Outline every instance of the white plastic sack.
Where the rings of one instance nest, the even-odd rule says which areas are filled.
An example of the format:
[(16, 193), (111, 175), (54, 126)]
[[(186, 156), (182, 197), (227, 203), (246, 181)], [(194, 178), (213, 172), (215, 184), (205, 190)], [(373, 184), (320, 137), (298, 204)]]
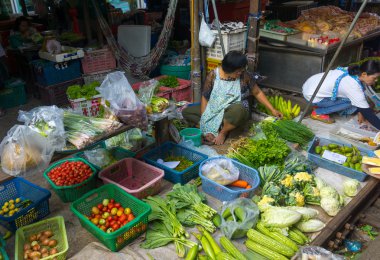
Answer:
[(96, 88), (99, 92), (103, 98), (110, 102), (111, 108), (115, 113), (118, 118), (125, 124), (141, 128), (142, 129), (146, 129), (148, 122), (146, 110), (144, 104), (139, 100), (128, 81), (123, 72), (117, 71), (107, 75), (100, 87)]
[(54, 149), (50, 144), (47, 139), (27, 126), (23, 125), (15, 125), (8, 131), (7, 135), (3, 140), (0, 145), (1, 165), (4, 172), (10, 175), (15, 176), (22, 174), (32, 174), (39, 171), (43, 171), (49, 163), (53, 155)]
[(202, 18), (199, 34), (199, 42), (201, 46), (208, 47), (212, 47), (215, 41), (216, 37), (211, 30), (205, 21), (203, 15)]
[(231, 159), (225, 159), (218, 159), (212, 160), (208, 162), (203, 165), (201, 171), (204, 176), (222, 185), (227, 185), (239, 179), (239, 171), (237, 167), (235, 167)]
[(66, 142), (65, 137), (65, 133), (63, 121), (63, 110), (55, 106), (42, 106), (33, 109), (27, 112), (20, 110), (19, 112), (18, 121), (22, 122), (34, 131), (45, 137), (55, 151), (61, 151), (65, 146)]

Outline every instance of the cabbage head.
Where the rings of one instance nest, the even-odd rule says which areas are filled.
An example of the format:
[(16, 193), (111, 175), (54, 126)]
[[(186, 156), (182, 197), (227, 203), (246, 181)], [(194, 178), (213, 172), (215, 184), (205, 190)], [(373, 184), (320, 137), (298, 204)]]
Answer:
[(321, 221), (317, 219), (309, 219), (311, 220), (303, 221), (299, 222), (296, 226), (300, 231), (308, 233), (309, 232), (317, 232), (321, 230), (325, 227), (325, 224)]
[(305, 221), (313, 218), (317, 216), (319, 212), (317, 210), (310, 208), (305, 207), (301, 207), (291, 206), (286, 208), (296, 211), (302, 215), (302, 221)]
[(302, 215), (296, 211), (280, 207), (272, 207), (268, 209), (263, 213), (262, 212), (261, 219), (262, 223), (267, 227), (284, 228), (291, 226), (301, 220)]
[(359, 191), (360, 186), (360, 182), (356, 180), (352, 179), (346, 179), (348, 180), (344, 181), (343, 186), (344, 194), (347, 196), (352, 197), (356, 196)]
[(326, 186), (321, 189), (320, 190), (320, 197), (323, 198), (333, 198), (337, 200), (339, 200), (339, 194), (333, 187), (329, 186)]
[(324, 211), (330, 216), (335, 216), (339, 212), (341, 208), (341, 205), (340, 200), (332, 197), (322, 197), (320, 206), (321, 206)]
[(317, 187), (319, 190), (328, 185), (326, 185), (326, 184), (321, 178), (315, 177), (314, 179)]

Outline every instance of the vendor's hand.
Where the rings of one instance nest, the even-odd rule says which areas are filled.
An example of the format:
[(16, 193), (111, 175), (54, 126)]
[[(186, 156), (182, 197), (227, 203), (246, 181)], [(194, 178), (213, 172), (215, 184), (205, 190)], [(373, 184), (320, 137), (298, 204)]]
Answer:
[(358, 123), (360, 124), (367, 123), (367, 121), (361, 113), (359, 111), (358, 116)]
[(275, 109), (274, 108), (271, 112), (273, 116), (277, 117), (278, 118), (283, 118), (283, 114), (277, 110)]

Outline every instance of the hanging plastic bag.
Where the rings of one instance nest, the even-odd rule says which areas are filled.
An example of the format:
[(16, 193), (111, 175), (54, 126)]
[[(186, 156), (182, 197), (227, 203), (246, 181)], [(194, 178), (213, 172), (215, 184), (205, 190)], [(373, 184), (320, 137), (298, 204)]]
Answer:
[(61, 151), (65, 146), (66, 142), (65, 137), (65, 133), (63, 121), (63, 110), (55, 106), (41, 106), (33, 109), (27, 112), (25, 111), (19, 111), (18, 121), (22, 122), (31, 129), (47, 139), (50, 144), (55, 151)]
[(15, 176), (22, 174), (31, 174), (45, 169), (49, 163), (53, 155), (54, 149), (50, 144), (47, 139), (27, 126), (21, 125), (15, 125), (8, 131), (7, 135), (3, 140), (0, 145), (1, 165), (4, 172), (10, 175)]
[(216, 37), (207, 24), (204, 19), (203, 14), (199, 33), (199, 42), (201, 46), (208, 47), (212, 47), (215, 41)]
[(127, 125), (138, 127), (142, 129), (146, 129), (148, 122), (146, 111), (144, 104), (138, 99), (123, 72), (117, 71), (107, 75), (100, 87), (96, 88), (102, 96), (105, 99), (110, 102), (111, 108), (115, 113), (120, 120)]
[(151, 80), (147, 81), (146, 81), (141, 84), (139, 89), (138, 94), (140, 101), (146, 105), (150, 105), (151, 103), (152, 98), (156, 92), (156, 89), (158, 85), (158, 81), (154, 79)]
[(225, 159), (220, 159), (212, 160), (204, 164), (201, 169), (202, 174), (206, 177), (222, 185), (227, 185), (239, 179), (239, 171), (237, 167), (235, 167), (231, 159)]
[[(239, 198), (223, 205), (220, 215), (226, 216), (225, 220), (222, 216), (222, 222), (220, 227), (223, 233), (227, 238), (231, 239), (231, 238), (235, 239), (244, 237), (248, 231), (250, 229), (256, 225), (260, 212), (256, 204), (255, 204), (249, 199), (243, 198)], [(239, 211), (243, 214), (243, 220), (239, 218), (237, 213), (235, 213)], [(228, 214), (223, 214), (227, 209), (230, 213)]]

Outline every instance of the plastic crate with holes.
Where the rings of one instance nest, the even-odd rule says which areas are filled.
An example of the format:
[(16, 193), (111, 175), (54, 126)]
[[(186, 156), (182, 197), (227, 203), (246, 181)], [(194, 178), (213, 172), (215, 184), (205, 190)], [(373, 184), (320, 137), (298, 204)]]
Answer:
[(83, 82), (82, 78), (78, 78), (76, 79), (56, 84), (55, 85), (45, 86), (37, 84), (38, 90), (41, 97), (42, 102), (44, 105), (48, 105), (65, 106), (69, 104), (69, 100), (68, 100), (66, 92), (68, 88), (69, 87), (73, 85), (81, 85)]
[(105, 184), (111, 183), (116, 185), (137, 198), (142, 199), (146, 197), (156, 195), (160, 190), (161, 186), (161, 182), (164, 175), (164, 171), (133, 158), (126, 158), (102, 170), (99, 174), (99, 178), (102, 179)]
[(86, 51), (83, 59), (82, 60), (82, 69), (84, 74), (89, 74), (99, 72), (104, 72), (112, 70), (116, 68), (116, 61), (114, 56), (111, 50), (107, 48), (102, 48), (104, 49), (92, 50), (88, 50)]
[[(91, 191), (71, 204), (70, 207), (73, 212), (79, 219), (82, 226), (99, 240), (108, 248), (113, 251), (118, 251), (133, 241), (147, 230), (148, 216), (151, 211), (151, 207), (147, 204), (131, 195), (117, 186), (112, 184), (106, 184), (99, 188)], [(101, 203), (105, 199), (112, 199), (121, 204), (122, 207), (126, 208), (126, 207), (130, 208), (135, 217), (134, 219), (114, 232), (107, 233), (99, 228), (89, 220), (86, 216), (91, 214), (91, 208)]]
[[(244, 52), (245, 48), (247, 35), (246, 34), (247, 30), (246, 28), (244, 29), (238, 29), (233, 31), (227, 32), (223, 32), (222, 30), (222, 38), (224, 45), (226, 54), (231, 51), (240, 51)], [(222, 49), (221, 42), (219, 38), (217, 30), (212, 30), (212, 32), (216, 35), (216, 39), (214, 44), (213, 47), (211, 47), (207, 48), (206, 53), (206, 57), (214, 59), (221, 60), (223, 59), (223, 54)]]
[[(81, 158), (69, 158), (58, 161), (45, 170), (44, 175), (43, 173), (44, 178), (48, 181), (51, 186), (60, 199), (64, 202), (72, 202), (76, 200), (82, 196), (86, 193), (96, 188), (97, 180), (97, 175), (98, 171), (90, 164), (85, 160)], [(82, 162), (90, 166), (92, 171), (92, 175), (87, 179), (80, 183), (68, 186), (58, 186), (50, 179), (48, 175), (51, 170), (68, 161), (69, 162)]]
[(250, 198), (253, 196), (256, 189), (260, 183), (260, 179), (257, 170), (254, 169), (232, 159), (234, 166), (238, 168), (239, 172), (239, 180), (243, 180), (247, 182), (251, 187), (250, 189), (246, 189), (234, 187), (226, 186), (220, 184), (206, 177), (202, 173), (202, 167), (206, 164), (219, 159), (228, 159), (224, 157), (214, 157), (206, 160), (202, 162), (199, 168), (199, 175), (202, 181), (202, 190), (206, 193), (216, 198), (221, 201), (230, 201), (242, 197)]
[(0, 205), (4, 205), (4, 203), (10, 200), (15, 200), (20, 197), (21, 201), (30, 200), (31, 204), (21, 209), (13, 215), (11, 216), (0, 215), (0, 224), (7, 229), (11, 231), (15, 231), (19, 228), (26, 225), (33, 223), (45, 217), (50, 213), (49, 206), (49, 199), (51, 195), (50, 191), (40, 187), (22, 178), (15, 178), (0, 184)]
[[(162, 145), (152, 150), (144, 155), (143, 158), (146, 162), (152, 165), (165, 171), (165, 175), (164, 178), (171, 182), (184, 184), (197, 177), (198, 175), (198, 168), (202, 161), (208, 158), (207, 155), (198, 152), (183, 146), (176, 144), (172, 142), (167, 142)], [(180, 172), (177, 171), (157, 162), (158, 158), (164, 160), (170, 156), (180, 157), (184, 157), (189, 161), (193, 162), (193, 165), (184, 170)]]
[(64, 220), (63, 216), (58, 216), (52, 218), (46, 219), (33, 224), (21, 228), (17, 230), (16, 234), (15, 251), (15, 259), (24, 259), (24, 243), (30, 243), (29, 236), (35, 235), (41, 232), (48, 230), (52, 231), (53, 235), (51, 238), (57, 240), (57, 245), (55, 248), (57, 249), (57, 253), (42, 259), (51, 260), (55, 259), (58, 260), (66, 260), (67, 252), (69, 248), (66, 231)]

